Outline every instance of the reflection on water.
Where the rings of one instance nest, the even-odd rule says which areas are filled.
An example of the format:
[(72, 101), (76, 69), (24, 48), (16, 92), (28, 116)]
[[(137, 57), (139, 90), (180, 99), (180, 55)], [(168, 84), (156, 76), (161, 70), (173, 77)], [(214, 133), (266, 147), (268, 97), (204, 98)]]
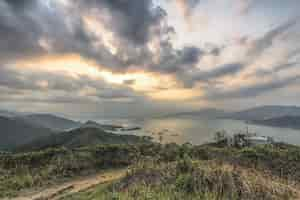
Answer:
[[(127, 132), (127, 134), (149, 135), (157, 139), (159, 138), (159, 134), (163, 136), (163, 142), (171, 142), (182, 143), (189, 142), (193, 144), (201, 144), (212, 141), (214, 133), (221, 130), (226, 130), (230, 134), (236, 133), (241, 131), (245, 131), (247, 126), (245, 122), (236, 120), (224, 119), (205, 119), (194, 117), (184, 117), (180, 118), (169, 118), (149, 119), (141, 121), (131, 121), (127, 120), (121, 121), (114, 120), (113, 123), (130, 124), (139, 125), (143, 127), (142, 131)], [(249, 124), (248, 126), (250, 132), (254, 132), (260, 135), (269, 136), (273, 137), (277, 141), (281, 141), (292, 144), (300, 145), (300, 130), (262, 126)]]

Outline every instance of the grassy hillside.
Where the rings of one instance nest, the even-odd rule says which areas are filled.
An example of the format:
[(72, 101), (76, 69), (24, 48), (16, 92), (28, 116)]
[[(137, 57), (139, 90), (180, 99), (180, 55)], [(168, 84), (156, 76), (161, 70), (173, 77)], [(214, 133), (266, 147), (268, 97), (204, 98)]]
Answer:
[(158, 165), (154, 163), (144, 163), (133, 169), (128, 173), (126, 177), (114, 183), (104, 185), (100, 185), (96, 187), (83, 192), (64, 197), (63, 200), (95, 200), (99, 199), (138, 200), (158, 199), (159, 200), (175, 199), (196, 200), (218, 200), (222, 199), (239, 200), (250, 200), (285, 199), (283, 200), (297, 198), (297, 193), (286, 184), (281, 184), (285, 181), (269, 176), (267, 176), (260, 172), (244, 168), (212, 161), (205, 161), (191, 160), (187, 158), (171, 163), (165, 163)]
[(76, 148), (84, 146), (89, 146), (105, 144), (135, 144), (143, 142), (149, 142), (146, 138), (130, 135), (123, 135), (113, 134), (97, 128), (80, 128), (67, 132), (65, 132), (45, 137), (39, 138), (30, 143), (29, 143), (18, 148), (17, 147), (17, 151), (26, 151), (39, 150), (48, 148), (61, 147), (72, 148)]
[(130, 167), (126, 177), (116, 182), (100, 185), (83, 192), (66, 197), (66, 199), (158, 199), (276, 199), (295, 199), (297, 195), (296, 189), (300, 182), (300, 148), (288, 145), (264, 146), (242, 149), (223, 147), (218, 147), (214, 145), (194, 146), (184, 145), (180, 146), (175, 144), (162, 145), (153, 143), (135, 145), (106, 145), (78, 148), (71, 150), (60, 148), (22, 154), (4, 154), (0, 156), (0, 197), (15, 196), (25, 189), (41, 187), (47, 185), (52, 185), (64, 179), (80, 175), (92, 174), (99, 169), (108, 169), (124, 167)]
[(39, 137), (52, 135), (51, 134), (53, 133), (49, 130), (50, 129), (37, 127), (27, 123), (21, 120), (14, 119), (2, 117), (0, 117), (0, 150), (10, 150), (20, 145), (22, 145), (32, 141), (33, 140)]

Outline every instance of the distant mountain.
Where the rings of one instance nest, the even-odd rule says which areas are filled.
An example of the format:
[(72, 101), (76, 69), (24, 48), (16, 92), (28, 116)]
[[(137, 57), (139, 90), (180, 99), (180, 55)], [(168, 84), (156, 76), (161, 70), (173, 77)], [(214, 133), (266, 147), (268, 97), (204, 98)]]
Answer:
[(219, 118), (226, 117), (228, 115), (225, 111), (217, 109), (210, 108), (208, 109), (202, 109), (197, 111), (181, 112), (173, 114), (169, 114), (169, 115), (163, 117), (185, 117), (192, 116), (204, 118)]
[(74, 148), (86, 146), (105, 144), (135, 144), (149, 141), (139, 136), (129, 135), (120, 135), (106, 132), (100, 129), (94, 128), (80, 128), (71, 131), (40, 138), (36, 140), (21, 147), (17, 148), (18, 151), (24, 151), (39, 150), (41, 149), (59, 147)]
[(258, 120), (252, 121), (252, 123), (257, 124), (269, 126), (279, 127), (286, 128), (300, 129), (300, 116), (282, 116), (284, 117), (280, 117), (263, 120)]
[(22, 120), (27, 123), (32, 124), (32, 125), (46, 128), (50, 129), (54, 131), (58, 131), (59, 132), (68, 130), (80, 127), (82, 123), (71, 120), (53, 115), (49, 114), (32, 114), (30, 115), (21, 116), (17, 117), (18, 120)]
[(8, 118), (4, 117), (0, 117), (0, 150), (10, 150), (20, 145), (22, 145), (32, 141), (42, 136), (48, 136), (52, 134), (52, 133), (49, 129), (45, 128), (37, 127), (27, 123), (22, 120)]
[(4, 110), (0, 110), (0, 116), (5, 117), (10, 117), (8, 118), (15, 117), (18, 115), (18, 114), (14, 112)]
[(254, 120), (263, 120), (280, 117), (283, 116), (300, 116), (300, 107), (292, 106), (264, 106), (260, 107), (257, 107), (242, 111), (234, 113), (231, 114), (227, 116), (229, 118), (241, 120), (251, 121)]

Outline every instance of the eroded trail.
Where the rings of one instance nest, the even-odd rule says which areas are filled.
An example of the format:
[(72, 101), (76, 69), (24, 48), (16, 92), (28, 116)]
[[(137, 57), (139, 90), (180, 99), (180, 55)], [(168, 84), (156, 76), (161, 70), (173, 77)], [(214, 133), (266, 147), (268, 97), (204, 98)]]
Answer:
[(11, 200), (57, 200), (67, 195), (68, 195), (82, 191), (99, 184), (116, 180), (122, 178), (126, 173), (127, 169), (119, 169), (115, 170), (112, 170), (99, 172), (99, 173), (92, 176), (84, 177), (69, 181), (65, 183), (47, 188), (43, 190), (32, 192), (30, 192), (19, 197), (8, 199)]

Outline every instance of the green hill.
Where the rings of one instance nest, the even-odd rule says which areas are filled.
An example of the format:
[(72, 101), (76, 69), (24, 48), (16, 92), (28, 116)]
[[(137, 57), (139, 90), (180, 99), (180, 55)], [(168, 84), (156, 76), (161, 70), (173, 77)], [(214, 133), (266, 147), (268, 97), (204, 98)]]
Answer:
[(72, 148), (76, 148), (84, 146), (89, 146), (105, 144), (135, 144), (148, 141), (144, 138), (136, 136), (130, 135), (121, 135), (110, 133), (98, 128), (80, 128), (68, 132), (64, 132), (57, 134), (45, 137), (39, 138), (30, 143), (17, 148), (18, 151), (23, 151), (40, 150), (48, 148), (61, 147)]
[(21, 120), (8, 118), (4, 117), (0, 117), (0, 150), (10, 150), (17, 147), (18, 146), (23, 145), (43, 136), (48, 136), (52, 134), (51, 130), (50, 130), (46, 128), (37, 127), (27, 123)]

